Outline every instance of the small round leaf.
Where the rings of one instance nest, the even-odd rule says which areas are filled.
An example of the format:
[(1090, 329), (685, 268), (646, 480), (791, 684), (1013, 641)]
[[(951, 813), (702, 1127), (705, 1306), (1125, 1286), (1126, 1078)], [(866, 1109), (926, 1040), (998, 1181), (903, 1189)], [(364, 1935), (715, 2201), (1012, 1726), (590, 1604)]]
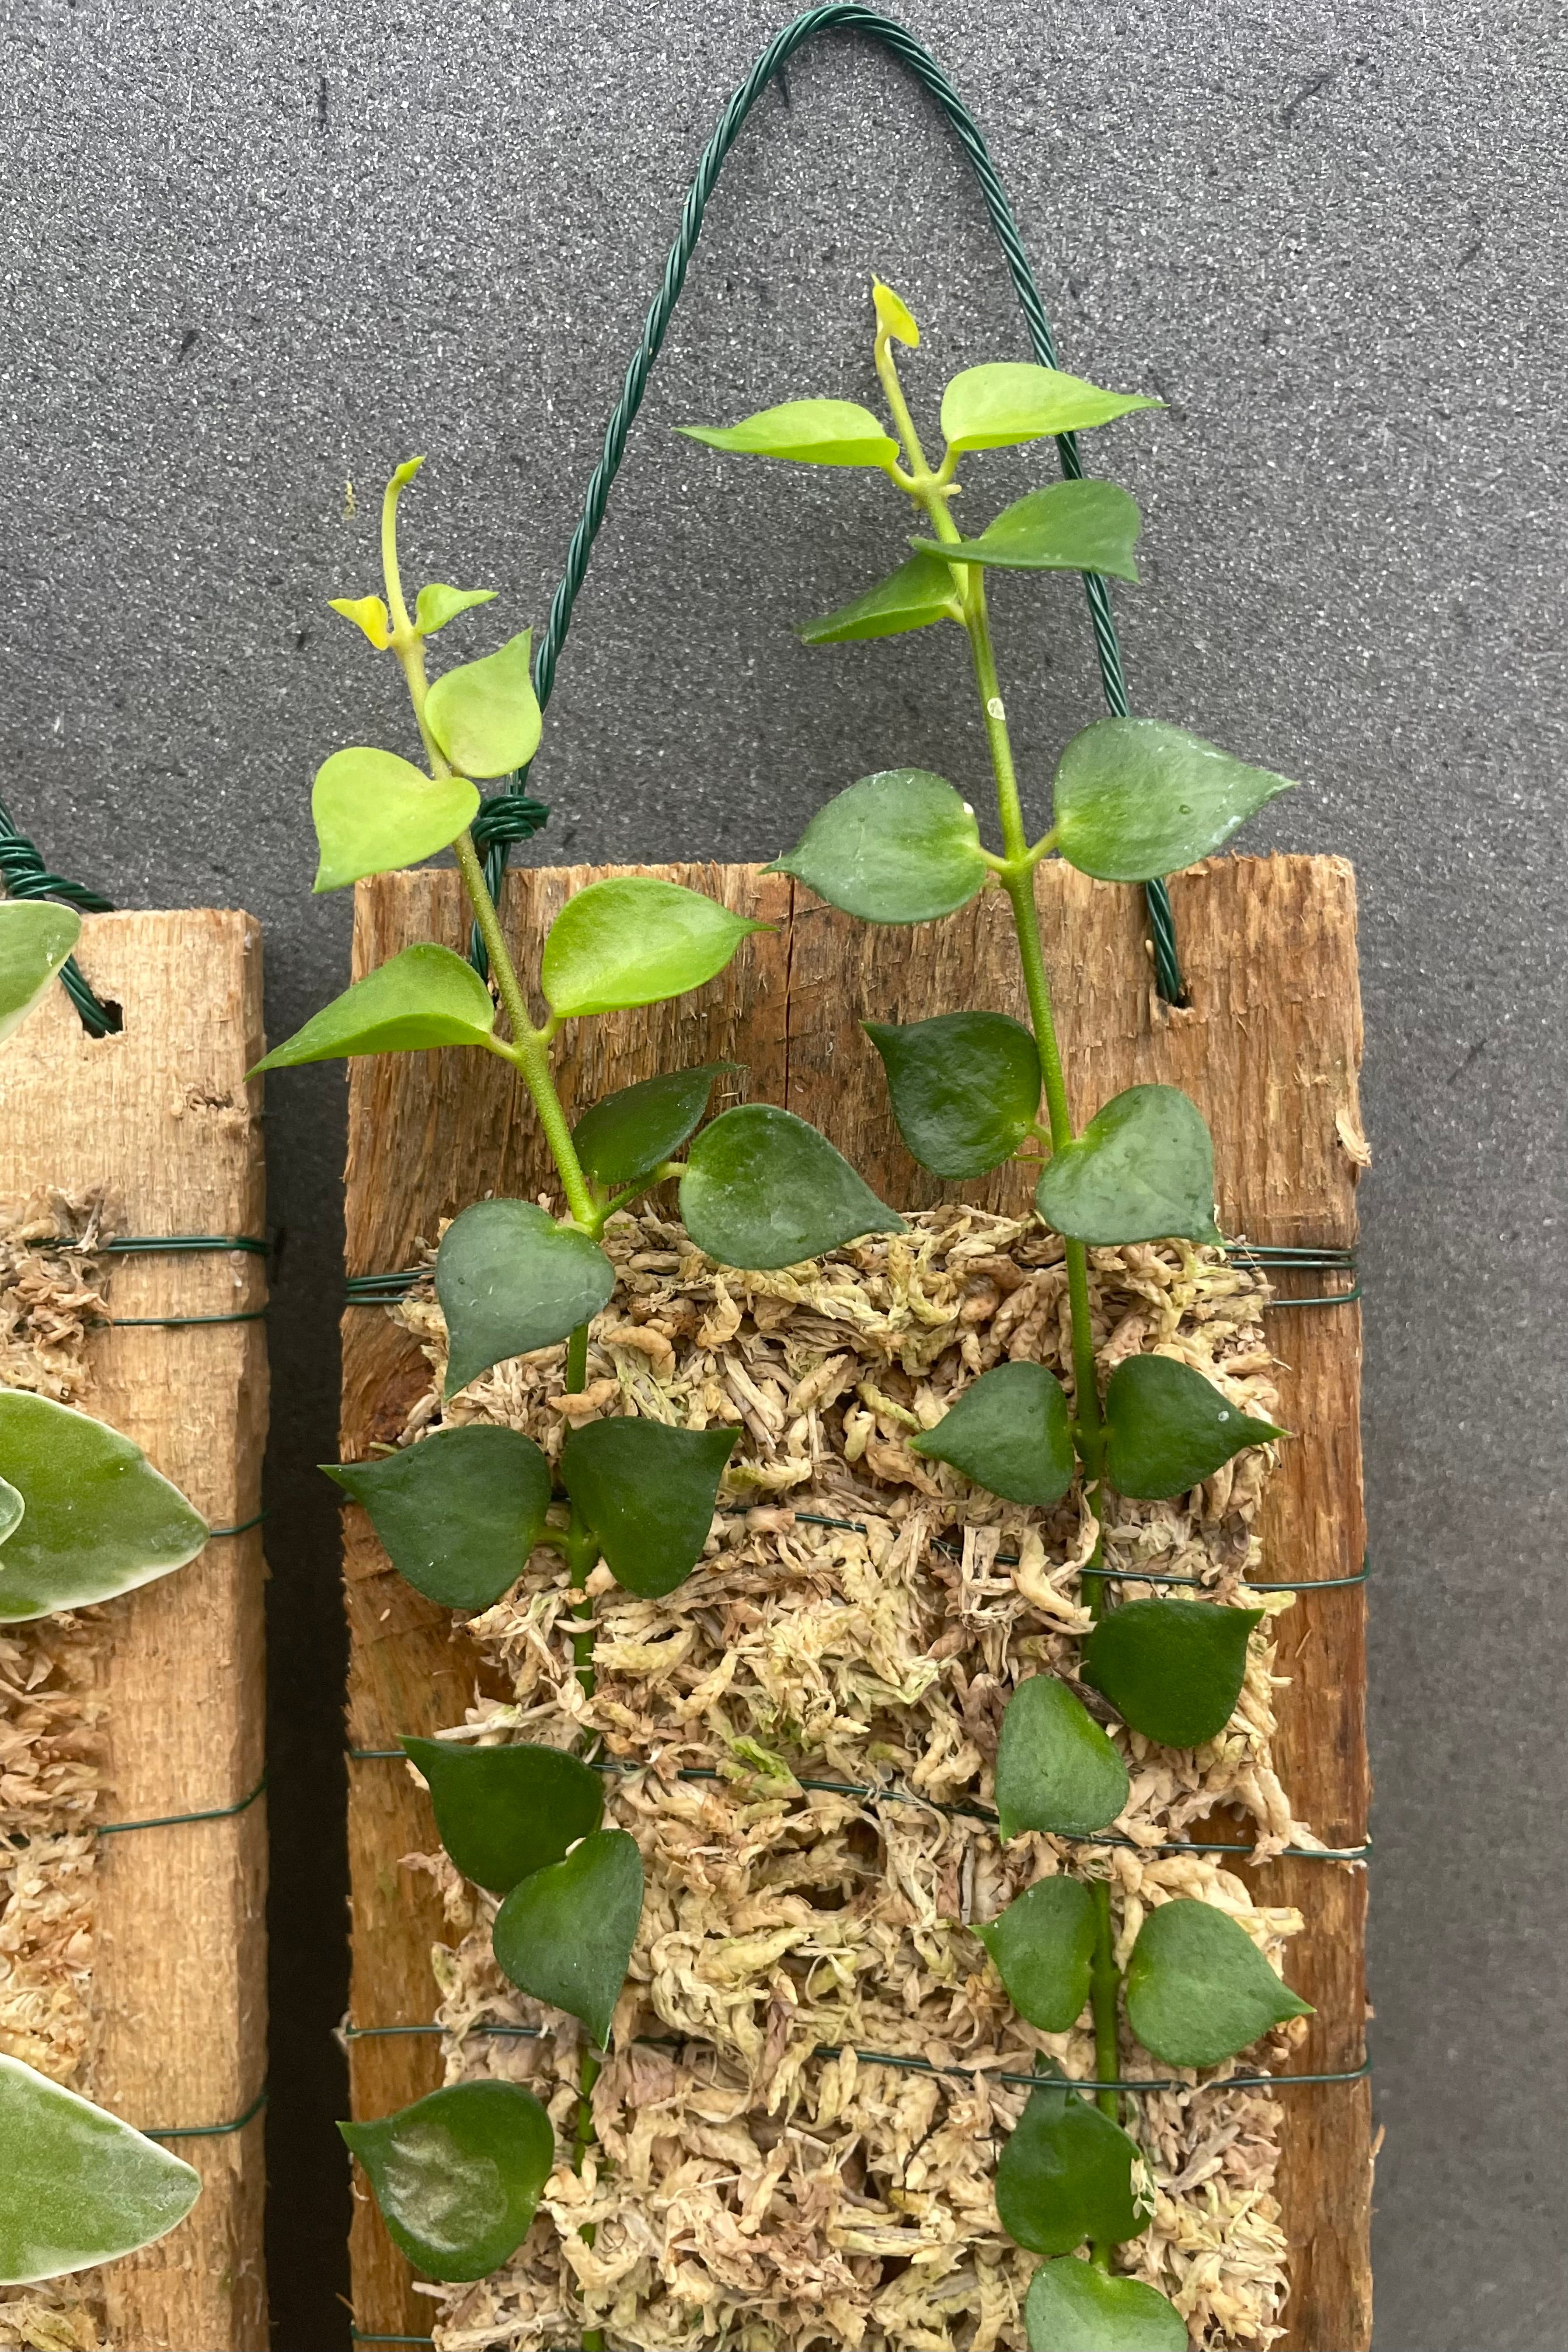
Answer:
[(698, 1562), (710, 1532), (720, 1479), (738, 1434), (732, 1426), (698, 1432), (673, 1428), (647, 1418), (609, 1417), (569, 1430), (563, 1446), (559, 1471), (568, 1494), (584, 1515), (617, 1583), (643, 1598), (661, 1597), (682, 1584)]
[(48, 900), (10, 898), (0, 901), (0, 1041), (13, 1033), (46, 992), (75, 947), (81, 930), (81, 918), (72, 908)]
[(520, 2084), (481, 2079), (444, 2087), (381, 2121), (339, 2124), (340, 2134), (366, 2171), (390, 2237), (413, 2264), (438, 2281), (466, 2281), (484, 2277), (505, 2263), (526, 2236), (555, 2158), (554, 2131), (541, 2102)]
[(994, 1921), (973, 1928), (996, 1965), (1011, 2001), (1021, 2017), (1043, 2032), (1058, 2033), (1069, 2031), (1088, 2003), (1096, 1930), (1093, 1896), (1083, 1882), (1060, 1876), (1038, 1882), (1016, 1899)]
[(1035, 1204), (1044, 1221), (1069, 1238), (1101, 1246), (1179, 1237), (1210, 1244), (1222, 1239), (1214, 1217), (1214, 1162), (1212, 1139), (1201, 1111), (1181, 1089), (1163, 1085), (1142, 1085), (1116, 1096), (1089, 1122), (1081, 1135), (1057, 1150), (1037, 1181)]
[(715, 1077), (737, 1072), (740, 1065), (721, 1061), (647, 1079), (603, 1097), (579, 1119), (573, 1131), (574, 1146), (585, 1171), (610, 1190), (622, 1188), (647, 1175), (689, 1138), (705, 1114)]
[(1036, 1675), (1017, 1685), (1003, 1717), (995, 1772), (995, 1798), (1003, 1842), (1029, 1830), (1085, 1836), (1113, 1822), (1127, 1804), (1131, 1786), (1126, 1767), (1113, 1743), (1066, 1685), (1049, 1675)]
[(549, 1462), (532, 1440), (510, 1427), (479, 1423), (443, 1429), (397, 1452), (353, 1465), (321, 1465), (327, 1475), (366, 1509), (378, 1538), (398, 1573), (424, 1595), (447, 1609), (486, 1610), (516, 1582), (539, 1538), (552, 1497)]
[(1056, 771), (1054, 814), (1058, 843), (1065, 860), (1088, 875), (1110, 881), (1144, 882), (1179, 870), (1215, 852), (1269, 800), (1294, 787), (1287, 778), (1245, 764), (1192, 733), (1152, 720), (1110, 717), (1092, 723), (1068, 741)]
[(694, 440), (719, 450), (827, 466), (887, 469), (898, 459), (898, 447), (873, 413), (856, 403), (832, 400), (806, 400), (784, 404), (755, 414), (731, 427), (688, 426), (676, 428)]
[(966, 904), (984, 885), (987, 872), (973, 812), (951, 785), (930, 772), (903, 768), (864, 778), (831, 800), (810, 823), (798, 845), (763, 870), (794, 875), (830, 904), (869, 922), (905, 925), (941, 918)]
[(896, 1122), (907, 1148), (921, 1164), (944, 1179), (967, 1179), (985, 1173), (1011, 1157), (1030, 1129), (1039, 1107), (1041, 1070), (1034, 1037), (1025, 1025), (1002, 1013), (972, 1011), (902, 1025), (868, 1021), (862, 1024), (884, 1064)]
[(185, 2216), (201, 2192), (202, 2179), (194, 2168), (118, 2118), (9, 2055), (0, 2054), (0, 2285), (26, 2284), (87, 2269), (116, 2259), (165, 2235)]
[(584, 1233), (558, 1224), (533, 1202), (492, 1198), (465, 1210), (447, 1228), (437, 1251), (436, 1290), (447, 1327), (449, 1352), (445, 1394), (449, 1398), (494, 1364), (559, 1341), (601, 1309), (614, 1293), (615, 1272), (604, 1252)]
[(336, 889), (362, 877), (414, 865), (447, 846), (470, 823), (480, 803), (477, 789), (460, 775), (434, 780), (397, 755), (369, 747), (354, 747), (332, 755), (317, 772), (312, 793), (312, 811), (321, 855), (313, 887), (317, 894)]
[(810, 646), (879, 638), (916, 630), (946, 618), (957, 622), (963, 618), (958, 593), (947, 564), (931, 552), (918, 552), (869, 592), (798, 629), (803, 642)]
[(542, 723), (531, 674), (531, 630), (514, 635), (494, 654), (444, 673), (428, 690), (424, 719), (437, 743), (461, 775), (491, 778), (528, 765), (538, 748)]
[(1068, 2256), (1047, 2262), (1037, 2271), (1026, 2300), (1025, 2321), (1030, 2352), (1188, 2352), (1190, 2339), (1186, 2322), (1173, 2305), (1155, 2289), (1136, 2278), (1105, 2274), (1093, 2263)]
[(464, 1877), (503, 1895), (526, 1876), (563, 1860), (571, 1847), (598, 1829), (604, 1813), (601, 1777), (578, 1759), (557, 1748), (527, 1742), (476, 1748), (456, 1742), (404, 1736), (400, 1744), (428, 1785), (442, 1845)]
[(136, 1444), (94, 1418), (30, 1391), (0, 1389), (0, 1465), (26, 1507), (0, 1551), (0, 1623), (23, 1622), (102, 1601), (168, 1574), (193, 1559), (208, 1540), (207, 1526), (174, 1485), (154, 1469)]
[(468, 1045), (482, 1046), (494, 1026), (495, 1006), (483, 982), (463, 957), (442, 946), (425, 942), (401, 951), (330, 1003), (292, 1037), (266, 1055), (249, 1075), (271, 1068), (374, 1054)]
[(1264, 1612), (1188, 1600), (1148, 1598), (1130, 1601), (1110, 1612), (1092, 1631), (1081, 1651), (1081, 1678), (1106, 1696), (1128, 1725), (1163, 1746), (1190, 1749), (1219, 1735), (1234, 1714), (1245, 1676), (1248, 1637)]
[(910, 544), (928, 556), (941, 555), (945, 562), (1028, 572), (1079, 571), (1138, 582), (1133, 552), (1142, 522), (1135, 499), (1116, 485), (1102, 480), (1067, 479), (1030, 493), (1005, 509), (978, 538), (953, 545), (914, 538)]
[(970, 1383), (936, 1427), (910, 1439), (910, 1451), (953, 1465), (992, 1493), (1019, 1504), (1044, 1507), (1058, 1500), (1071, 1483), (1076, 1465), (1069, 1412), (1062, 1386), (1046, 1368), (1026, 1359), (1000, 1364)]
[(962, 451), (1007, 446), (1094, 427), (1136, 410), (1161, 407), (1162, 402), (1145, 395), (1122, 395), (1109, 392), (1066, 373), (1028, 362), (999, 362), (963, 370), (946, 385), (942, 404), (942, 428), (950, 448)]
[(1163, 1904), (1147, 1914), (1130, 1957), (1124, 1982), (1128, 2022), (1142, 2045), (1166, 2064), (1197, 2069), (1216, 2064), (1250, 2045), (1278, 2022), (1313, 2013), (1310, 2006), (1287, 1987), (1242, 1927), (1226, 1914), (1205, 1901), (1183, 1897)]
[(1133, 1499), (1166, 1499), (1185, 1494), (1246, 1446), (1273, 1442), (1288, 1433), (1274, 1424), (1247, 1415), (1232, 1404), (1214, 1384), (1186, 1364), (1157, 1353), (1130, 1357), (1115, 1369), (1108, 1383), (1104, 1403), (1108, 1478), (1113, 1489)]
[(1041, 2086), (1031, 2091), (1025, 2110), (1002, 2152), (994, 2179), (997, 2211), (1003, 2226), (1017, 2243), (1041, 2255), (1067, 2254), (1085, 2241), (1118, 2243), (1135, 2238), (1149, 2227), (1150, 2213), (1134, 2197), (1132, 2171), (1139, 2151), (1126, 2132), (1081, 2095), (1063, 2088)]
[(616, 2003), (624, 1982), (641, 1916), (644, 1883), (641, 1858), (635, 1840), (626, 1832), (599, 1830), (584, 1839), (564, 1860), (523, 1878), (507, 1895), (495, 1919), (492, 1940), (496, 1959), (506, 1976), (523, 1991), (578, 2017), (598, 2047), (606, 2047)]
[(850, 1165), (814, 1127), (773, 1105), (748, 1104), (725, 1112), (697, 1134), (679, 1185), (679, 1211), (692, 1242), (718, 1263), (745, 1269), (769, 1270), (795, 1265), (868, 1234), (906, 1232), (904, 1222), (880, 1202)]
[(542, 960), (542, 989), (553, 1012), (563, 1017), (585, 1016), (649, 1004), (699, 988), (726, 968), (745, 935), (769, 928), (760, 921), (737, 916), (710, 898), (654, 877), (629, 876), (593, 883), (569, 899), (548, 933)]

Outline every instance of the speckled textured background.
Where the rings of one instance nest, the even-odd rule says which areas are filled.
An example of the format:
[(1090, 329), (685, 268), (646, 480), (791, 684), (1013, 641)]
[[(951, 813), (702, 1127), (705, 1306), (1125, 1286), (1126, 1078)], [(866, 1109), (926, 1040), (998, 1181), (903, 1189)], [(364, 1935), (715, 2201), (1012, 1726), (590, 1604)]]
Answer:
[[(1568, 46), (1552, 2), (1129, 0), (1090, 10), (998, 0), (920, 0), (906, 11), (980, 112), (1019, 211), (1069, 367), (1170, 403), (1093, 445), (1145, 505), (1145, 587), (1118, 595), (1135, 702), (1303, 780), (1247, 843), (1349, 852), (1361, 871), (1373, 1173), (1364, 1189), (1377, 1804), (1374, 1936), (1383, 2352), (1551, 2352), (1568, 2336), (1562, 2246), (1563, 1192), (1563, 226), (1559, 132)], [(0, 365), (4, 791), (54, 861), (135, 905), (243, 904), (266, 920), (270, 1034), (281, 1037), (342, 982), (350, 906), (310, 899), (310, 772), (340, 741), (406, 737), (395, 679), (322, 605), (373, 586), (375, 491), (393, 461), (431, 453), (407, 518), (410, 570), (500, 588), (510, 625), (542, 617), (605, 414), (712, 116), (784, 12), (752, 0), (413, 8), (7, 0), (0, 240), (8, 313)], [(927, 324), (917, 397), (974, 358), (1024, 353), (1003, 270), (954, 146), (889, 63), (838, 39), (800, 59), (732, 158), (592, 572), (535, 780), (558, 814), (539, 854), (618, 858), (772, 854), (832, 789), (908, 758), (978, 779), (980, 745), (929, 639), (809, 655), (787, 628), (877, 576), (903, 527), (869, 478), (722, 465), (666, 429), (807, 392), (867, 393), (866, 276), (890, 276)], [(269, 1088), (272, 1213), (286, 1233), (273, 1333), (274, 2288), (282, 2352), (329, 2352), (346, 2342), (332, 2021), (342, 2007), (334, 1510), (310, 1467), (331, 1444), (343, 1082), (318, 1068)], [(1095, 707), (1087, 632), (1071, 583), (1002, 586), (1003, 666), (1026, 771)], [(1031, 459), (1003, 454), (987, 469), (997, 503), (1035, 477)]]

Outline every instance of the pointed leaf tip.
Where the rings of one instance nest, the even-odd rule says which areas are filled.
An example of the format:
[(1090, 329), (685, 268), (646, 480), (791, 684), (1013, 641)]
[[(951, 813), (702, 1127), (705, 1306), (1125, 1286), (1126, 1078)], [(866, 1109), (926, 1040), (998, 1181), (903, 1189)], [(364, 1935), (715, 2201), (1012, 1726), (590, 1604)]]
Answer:
[(338, 2125), (342, 2138), (365, 2169), (391, 2238), (406, 2257), (433, 2279), (465, 2281), (484, 2277), (505, 2263), (527, 2234), (555, 2157), (554, 2132), (544, 2108), (523, 2086), (492, 2079), (451, 2084), (381, 2120)]
[(920, 329), (911, 312), (895, 290), (875, 277), (872, 282), (873, 301), (879, 325), (886, 335), (910, 348), (918, 348), (920, 343)]
[(499, 1966), (518, 1988), (580, 2019), (598, 2048), (606, 2048), (615, 2008), (624, 1983), (641, 1916), (645, 1881), (637, 1842), (624, 1831), (601, 1829), (584, 1839), (564, 1860), (523, 1879), (506, 1897), (493, 1923), (493, 1947)]
[(200, 2193), (201, 2179), (194, 2168), (102, 2108), (56, 2084), (14, 2057), (0, 2054), (0, 2284), (32, 2284), (109, 2263), (163, 2236), (184, 2217)]
[(370, 644), (377, 650), (387, 650), (391, 641), (390, 617), (383, 599), (376, 594), (355, 599), (342, 598), (329, 600), (329, 607), (358, 626)]

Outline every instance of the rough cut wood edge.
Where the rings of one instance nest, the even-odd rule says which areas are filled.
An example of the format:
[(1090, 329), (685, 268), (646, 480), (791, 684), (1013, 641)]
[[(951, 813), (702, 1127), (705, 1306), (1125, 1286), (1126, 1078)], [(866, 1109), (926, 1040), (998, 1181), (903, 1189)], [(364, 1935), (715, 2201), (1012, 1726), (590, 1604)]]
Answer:
[[(1223, 1223), (1259, 1243), (1349, 1244), (1356, 1234), (1361, 1035), (1353, 875), (1336, 858), (1214, 860), (1173, 881), (1173, 895), (1192, 1008), (1171, 1013), (1153, 1000), (1138, 892), (1092, 884), (1057, 863), (1038, 869), (1037, 889), (1077, 1116), (1141, 1080), (1184, 1085), (1215, 1129)], [(1022, 1180), (1008, 1171), (976, 1187), (942, 1186), (921, 1173), (898, 1143), (860, 1013), (907, 1021), (968, 1004), (1023, 1013), (1004, 907), (989, 893), (953, 919), (916, 930), (865, 929), (752, 866), (650, 867), (778, 926), (745, 942), (731, 971), (692, 999), (568, 1031), (558, 1069), (567, 1105), (661, 1069), (726, 1056), (747, 1065), (746, 1090), (815, 1120), (889, 1201), (910, 1206), (961, 1193), (1000, 1208), (1016, 1204)], [(553, 1181), (520, 1084), (495, 1060), (453, 1053), (383, 1058), (353, 1066), (347, 1202), (347, 1263), (355, 1274), (404, 1265), (416, 1239), (488, 1190), (527, 1195)], [(1272, 1484), (1262, 1531), (1269, 1576), (1308, 1580), (1355, 1575), (1363, 1561), (1359, 1414), (1360, 1312), (1354, 1306), (1274, 1314), (1285, 1423), (1302, 1433)], [(1281, 2184), (1294, 2282), (1284, 2352), (1364, 2352), (1370, 2342), (1370, 2092), (1363, 2082), (1289, 2091)], [(1365, 1837), (1369, 1790), (1364, 1734), (1364, 1595), (1357, 1586), (1307, 1598), (1282, 1621), (1279, 1763), (1298, 1812), (1336, 1846)], [(426, 1804), (396, 1767), (363, 1760), (351, 1765), (350, 1837), (353, 1937), (352, 2016), (358, 2024), (419, 2023), (432, 2013), (428, 1948), (446, 1934), (434, 1891), (396, 1865), (435, 1838)], [(351, 1745), (372, 1749), (461, 1718), (469, 1672), (447, 1618), (393, 1575), (359, 1511), (345, 1514)], [(1354, 2068), (1364, 2053), (1363, 1874), (1297, 1861), (1258, 1873), (1261, 1900), (1298, 1904), (1309, 1925), (1292, 1949), (1291, 1975), (1319, 2011), (1295, 2063), (1302, 2073)], [(395, 1436), (426, 1375), (416, 1349), (381, 1313), (350, 1309), (343, 1325), (343, 1458)], [(354, 946), (356, 977), (420, 938), (467, 946), (457, 877), (427, 871), (358, 886)], [(428, 2333), (428, 2311), (368, 2200), (359, 2200), (352, 2240), (357, 2325), (368, 2331)], [(352, 2044), (354, 2115), (382, 2116), (436, 2085), (440, 2060), (435, 2041), (408, 2036)], [(524, 971), (535, 970), (542, 932), (567, 895), (616, 867), (519, 872), (509, 878), (504, 915)]]
[[(0, 1055), (0, 1202), (11, 1208), (40, 1187), (110, 1190), (134, 1234), (259, 1234), (265, 1212), (258, 1089), (244, 1078), (262, 1048), (260, 927), (244, 913), (198, 910), (88, 918), (79, 959), (97, 992), (123, 1007), (123, 1033), (94, 1042), (57, 988)], [(93, 2096), (139, 2126), (226, 2124), (255, 2101), (265, 2074), (265, 1800), (235, 1817), (110, 1837), (100, 1843), (95, 1910)], [(187, 1569), (103, 1607), (102, 1671), (109, 1749), (100, 1818), (134, 1821), (230, 1805), (257, 1787), (264, 1768), (263, 1558), (258, 1530), (213, 1542)], [(133, 1438), (215, 1526), (237, 1526), (257, 1514), (267, 1407), (265, 1326), (258, 1322), (105, 1330), (90, 1342), (91, 1411)], [(263, 2260), (264, 2130), (259, 2114), (242, 2131), (170, 2143), (202, 2172), (205, 2190), (187, 2220), (166, 2239), (100, 2273), (114, 2352), (265, 2352), (268, 2341)], [(265, 1262), (253, 1255), (213, 1254), (180, 1259), (151, 1255), (117, 1260), (110, 1299), (115, 1316), (230, 1315), (264, 1303)]]

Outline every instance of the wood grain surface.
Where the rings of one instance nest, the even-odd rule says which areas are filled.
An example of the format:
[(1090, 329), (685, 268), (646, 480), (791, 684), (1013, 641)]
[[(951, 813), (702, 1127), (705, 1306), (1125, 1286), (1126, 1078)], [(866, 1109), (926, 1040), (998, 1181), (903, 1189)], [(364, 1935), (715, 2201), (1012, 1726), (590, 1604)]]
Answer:
[[(1214, 859), (1172, 884), (1191, 1007), (1172, 1013), (1153, 1001), (1138, 891), (1092, 884), (1056, 862), (1039, 867), (1036, 881), (1075, 1113), (1079, 1121), (1119, 1088), (1145, 1080), (1183, 1085), (1214, 1128), (1223, 1226), (1259, 1243), (1344, 1245), (1354, 1241), (1361, 1038), (1353, 876), (1339, 859)], [(567, 1108), (658, 1070), (726, 1057), (747, 1066), (736, 1091), (782, 1104), (819, 1125), (889, 1202), (909, 1208), (956, 1194), (1010, 1209), (1026, 1195), (1017, 1170), (964, 1187), (940, 1184), (915, 1167), (898, 1141), (861, 1014), (907, 1021), (967, 1006), (1024, 1013), (1005, 905), (991, 892), (946, 922), (916, 929), (867, 929), (834, 913), (785, 878), (731, 866), (648, 867), (777, 926), (745, 941), (730, 971), (690, 999), (567, 1029), (556, 1064)], [(366, 1060), (353, 1065), (347, 1210), (350, 1271), (396, 1269), (452, 1213), (489, 1192), (530, 1195), (553, 1181), (521, 1081), (492, 1057), (447, 1053)], [(1359, 1418), (1360, 1318), (1355, 1305), (1270, 1312), (1285, 1422), (1300, 1438), (1285, 1449), (1262, 1523), (1268, 1578), (1310, 1581), (1355, 1575), (1363, 1560)], [(1287, 2352), (1364, 2352), (1370, 2341), (1370, 2097), (1360, 2082), (1288, 2090), (1281, 2192), (1293, 2252)], [(1281, 1622), (1279, 1762), (1297, 1811), (1331, 1845), (1357, 1845), (1367, 1832), (1363, 1588), (1354, 1585), (1305, 1598)], [(397, 1863), (435, 1840), (426, 1801), (397, 1766), (365, 1759), (351, 1765), (350, 1833), (353, 1928), (353, 2020), (360, 2026), (424, 2022), (434, 2005), (428, 1948), (445, 1935), (435, 1893)], [(360, 1511), (345, 1513), (352, 1746), (371, 1750), (460, 1719), (469, 1690), (449, 1619), (392, 1573)], [(1299, 1905), (1309, 1926), (1291, 1949), (1290, 1976), (1318, 2010), (1294, 2065), (1301, 2073), (1354, 2069), (1363, 2055), (1363, 1874), (1298, 1860), (1257, 1873), (1261, 1899)], [(351, 1308), (344, 1319), (343, 1459), (395, 1436), (426, 1375), (416, 1349), (379, 1311)], [(465, 948), (468, 930), (455, 875), (424, 871), (358, 886), (355, 975), (421, 938)], [(429, 2313), (367, 2200), (359, 2203), (353, 2239), (356, 2323), (363, 2331), (428, 2333)], [(352, 2043), (355, 2116), (381, 2116), (436, 2085), (440, 2074), (435, 2039), (371, 2038)], [(564, 898), (613, 867), (524, 871), (509, 877), (503, 913), (523, 973), (535, 971), (542, 933)], [(1288, 1277), (1284, 1290), (1322, 1291), (1316, 1276)]]
[[(201, 910), (87, 918), (79, 959), (98, 992), (123, 1008), (122, 1034), (93, 1041), (57, 987), (0, 1054), (0, 1200), (8, 1212), (48, 1186), (78, 1197), (101, 1186), (113, 1197), (121, 1232), (144, 1235), (262, 1234), (265, 1210), (258, 1090), (244, 1080), (261, 1046), (260, 928), (246, 914)], [(91, 2095), (138, 2126), (226, 2124), (252, 2106), (265, 2076), (265, 1799), (231, 1817), (102, 1838), (96, 1867)], [(263, 1563), (260, 1529), (213, 1541), (189, 1567), (93, 1612), (109, 1747), (101, 1820), (135, 1822), (232, 1805), (258, 1786), (264, 1768)], [(257, 1514), (267, 1409), (265, 1325), (248, 1321), (105, 1328), (90, 1340), (91, 1412), (135, 1440), (215, 1527), (237, 1526)], [(262, 2251), (263, 2121), (259, 2113), (242, 2131), (169, 2142), (203, 2174), (203, 2195), (171, 2235), (100, 2273), (112, 2352), (265, 2352), (268, 2342)], [(109, 1297), (114, 1317), (236, 1316), (265, 1301), (265, 1260), (234, 1252), (117, 1258)]]

